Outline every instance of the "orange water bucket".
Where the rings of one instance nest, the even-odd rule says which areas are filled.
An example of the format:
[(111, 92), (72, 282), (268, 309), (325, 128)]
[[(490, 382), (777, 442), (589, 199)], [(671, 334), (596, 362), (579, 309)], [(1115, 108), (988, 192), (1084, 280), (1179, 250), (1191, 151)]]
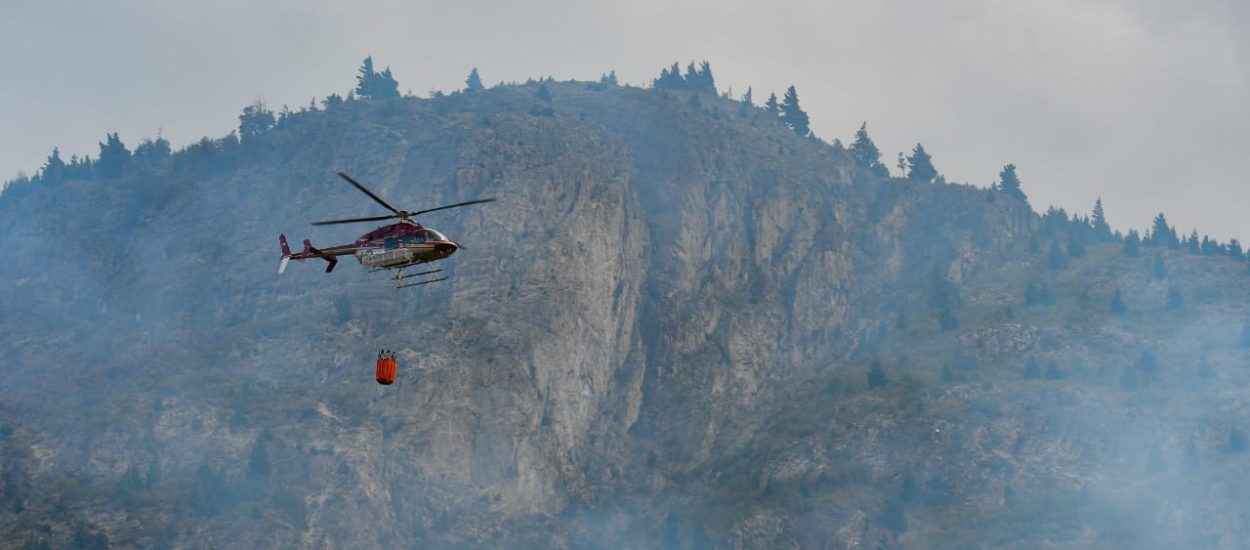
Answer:
[(397, 361), (391, 357), (377, 359), (376, 374), (376, 381), (382, 385), (389, 385), (395, 382), (397, 371)]

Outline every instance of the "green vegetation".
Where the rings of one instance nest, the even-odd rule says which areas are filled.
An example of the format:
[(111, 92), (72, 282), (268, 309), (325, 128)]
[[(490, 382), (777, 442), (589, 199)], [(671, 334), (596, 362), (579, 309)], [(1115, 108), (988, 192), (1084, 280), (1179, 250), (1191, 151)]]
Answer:
[(808, 115), (800, 108), (797, 93), (795, 88), (792, 84), (786, 92), (780, 108), (780, 117), (783, 123), (790, 127), (795, 133), (801, 137), (806, 137), (810, 132)]
[(917, 143), (913, 150), (912, 154), (907, 158), (907, 165), (910, 169), (907, 173), (907, 179), (925, 182), (930, 182), (939, 175), (932, 163), (931, 157), (926, 152), (921, 144)]
[[(999, 175), (999, 181), (998, 185), (1000, 190), (1010, 196), (1023, 200), (1028, 200), (1021, 188), (1021, 183), (1019, 178), (1016, 173), (1016, 166), (1013, 164), (1007, 164), (1003, 168)], [(1101, 203), (1100, 198), (1096, 205), (1095, 213), (1097, 217), (1101, 211)]]
[[(354, 91), (357, 97), (368, 99), (386, 99), (399, 97), (398, 84), (388, 67), (381, 72), (374, 71), (371, 55), (363, 61), (357, 77), (357, 85)], [(470, 76), (470, 81), (477, 78), (476, 68)], [(480, 79), (477, 79), (477, 87), (481, 86)]]
[(481, 80), (476, 67), (471, 70), (471, 71), (465, 81), (466, 86), (464, 90), (466, 92), (480, 92), (486, 90)]
[(718, 95), (709, 62), (703, 61), (697, 66), (692, 62), (688, 65), (685, 75), (683, 76), (678, 63), (674, 62), (670, 68), (662, 69), (660, 76), (653, 81), (652, 86), (655, 90), (668, 91), (687, 91), (705, 95), (714, 96)]
[(888, 177), (888, 170), (880, 160), (880, 151), (867, 133), (867, 125), (865, 121), (857, 131), (854, 142), (848, 149), (856, 165), (860, 168), (880, 177)]

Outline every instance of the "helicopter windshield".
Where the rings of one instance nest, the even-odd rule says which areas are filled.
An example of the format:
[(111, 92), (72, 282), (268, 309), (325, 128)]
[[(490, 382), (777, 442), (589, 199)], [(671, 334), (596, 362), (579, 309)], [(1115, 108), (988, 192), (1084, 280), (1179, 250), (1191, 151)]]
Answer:
[(437, 231), (432, 229), (426, 228), (426, 238), (429, 240), (448, 241), (447, 237)]

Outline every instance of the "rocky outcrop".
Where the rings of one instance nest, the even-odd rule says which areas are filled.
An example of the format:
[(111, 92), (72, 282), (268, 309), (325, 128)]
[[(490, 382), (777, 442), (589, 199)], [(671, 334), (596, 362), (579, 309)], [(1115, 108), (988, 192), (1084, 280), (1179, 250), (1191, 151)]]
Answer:
[[(1002, 319), (1017, 290), (1002, 282), (1036, 266), (1023, 251), (1039, 225), (1028, 205), (993, 191), (871, 177), (855, 169), (847, 155), (728, 100), (550, 82), (550, 106), (525, 85), (426, 100), (359, 101), (287, 118), (278, 128), (240, 144), (225, 141), (109, 183), (78, 181), (0, 201), (0, 211), (20, 212), (62, 196), (67, 217), (34, 215), (2, 226), (15, 261), (0, 267), (0, 343), (13, 353), (0, 393), (40, 436), (30, 482), (53, 487), (71, 470), (89, 485), (71, 503), (116, 544), (320, 547), (504, 546), (887, 547), (962, 536), (945, 518), (962, 515), (999, 526), (1001, 508), (1024, 509), (1044, 487), (1060, 487), (1072, 502), (1107, 479), (1093, 432), (1038, 410), (1133, 416), (1097, 390), (1016, 386), (1025, 356), (1054, 360), (1094, 356), (1099, 343), (1047, 342), (1074, 333), (1047, 316)], [(451, 280), (403, 293), (345, 259), (331, 276), (312, 263), (275, 277), (276, 233), (308, 234), (315, 244), (347, 241), (370, 228), (308, 229), (307, 220), (364, 215), (376, 207), (331, 176), (345, 169), (397, 206), (414, 209), (492, 195), (499, 202), (422, 218), (466, 246), (443, 265)], [(963, 289), (958, 330), (939, 329), (927, 300), (936, 280)], [(395, 386), (379, 387), (370, 378), (370, 359), (380, 346), (398, 350), (401, 374)], [(48, 364), (39, 346), (56, 346), (59, 362), (84, 366), (54, 387), (70, 408), (46, 400)], [(1170, 461), (1198, 443), (1177, 434), (1163, 452)], [(1134, 342), (1133, 329), (1110, 327), (1099, 334)], [(62, 233), (96, 235), (91, 243), (63, 242)], [(1226, 425), (1199, 440), (1209, 445), (1230, 433)], [(21, 323), (8, 314), (17, 307), (37, 312)], [(1205, 529), (1181, 518), (1173, 534)], [(1083, 534), (1065, 541), (1090, 545), (1104, 535)], [(49, 540), (67, 542), (73, 529), (57, 527)], [(1176, 425), (1157, 417), (1152, 426), (1176, 435)], [(67, 255), (40, 256), (50, 246)]]

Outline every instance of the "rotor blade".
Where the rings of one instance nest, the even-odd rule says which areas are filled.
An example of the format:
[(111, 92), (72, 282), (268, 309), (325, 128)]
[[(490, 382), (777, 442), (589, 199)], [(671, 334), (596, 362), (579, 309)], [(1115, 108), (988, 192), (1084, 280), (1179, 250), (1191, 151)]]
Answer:
[(345, 173), (343, 172), (337, 172), (338, 175), (380, 204), (396, 214), (401, 214), (401, 212), (390, 205), (359, 183)]
[(313, 222), (312, 225), (316, 226), (338, 224), (375, 221), (379, 221), (401, 217), (400, 215), (389, 215), (385, 216), (381, 216), (362, 218), (337, 220)]
[(440, 210), (482, 203), (494, 202), (497, 199), (491, 198), (484, 199), (480, 199), (471, 201), (448, 205), (430, 209), (417, 211), (410, 214), (413, 216)]

